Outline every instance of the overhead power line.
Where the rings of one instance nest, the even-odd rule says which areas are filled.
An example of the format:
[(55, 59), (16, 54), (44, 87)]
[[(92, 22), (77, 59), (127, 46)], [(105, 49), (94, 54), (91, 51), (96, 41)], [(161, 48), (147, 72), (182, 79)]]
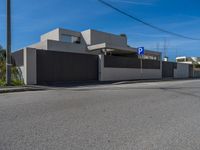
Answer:
[(190, 37), (176, 33), (166, 30), (151, 24), (144, 21), (143, 20), (133, 16), (134, 15), (131, 15), (124, 11), (118, 8), (107, 2), (103, 0), (98, 0), (98, 1), (112, 9), (132, 19), (141, 23), (145, 25), (161, 32), (169, 34), (175, 36), (186, 39), (195, 40), (200, 40), (200, 39), (196, 38)]

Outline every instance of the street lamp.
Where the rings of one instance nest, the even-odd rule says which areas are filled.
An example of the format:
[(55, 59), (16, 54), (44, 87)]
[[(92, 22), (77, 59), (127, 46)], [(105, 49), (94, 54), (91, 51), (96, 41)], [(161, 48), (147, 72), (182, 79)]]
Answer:
[(7, 85), (11, 85), (11, 0), (6, 0), (6, 8), (7, 6), (6, 13), (6, 20), (7, 24), (5, 25), (7, 25), (6, 36), (6, 83)]

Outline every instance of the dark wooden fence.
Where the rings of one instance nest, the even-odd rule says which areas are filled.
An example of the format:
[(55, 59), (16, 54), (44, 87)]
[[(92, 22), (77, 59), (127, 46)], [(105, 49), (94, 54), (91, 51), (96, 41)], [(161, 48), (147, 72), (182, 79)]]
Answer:
[[(136, 58), (125, 57), (115, 56), (105, 56), (104, 59), (104, 67), (117, 68), (140, 68), (141, 66), (140, 62), (141, 63), (140, 59)], [(152, 60), (142, 60), (143, 68), (144, 69), (160, 69), (160, 61)]]
[(64, 52), (49, 51), (41, 50), (37, 50), (37, 80), (38, 84), (47, 83), (63, 82), (72, 81), (89, 81), (98, 80), (98, 56), (85, 54), (72, 53)]
[(177, 63), (171, 62), (162, 62), (162, 77), (165, 78), (173, 78), (174, 76), (174, 69), (178, 68), (177, 67)]

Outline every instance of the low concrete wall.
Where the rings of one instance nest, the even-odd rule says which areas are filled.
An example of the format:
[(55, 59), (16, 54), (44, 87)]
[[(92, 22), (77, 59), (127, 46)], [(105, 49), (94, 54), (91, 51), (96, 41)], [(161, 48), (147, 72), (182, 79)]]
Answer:
[(114, 68), (104, 68), (101, 70), (101, 74), (100, 81), (113, 81), (128, 80), (145, 79), (160, 79), (161, 77), (161, 71), (157, 69), (144, 69), (142, 75), (140, 69), (136, 69)]
[(189, 70), (189, 64), (187, 64), (177, 63), (177, 67), (178, 68), (174, 69), (174, 78), (189, 78), (190, 73)]
[(200, 69), (196, 68), (196, 70), (195, 68), (193, 73), (194, 75), (193, 74), (194, 77), (195, 78), (200, 78)]
[(141, 74), (141, 69), (135, 68), (118, 68), (104, 67), (104, 55), (99, 55), (99, 80), (102, 81), (113, 81), (128, 80), (145, 79), (161, 79), (162, 77), (162, 73), (161, 69), (143, 69), (142, 73)]

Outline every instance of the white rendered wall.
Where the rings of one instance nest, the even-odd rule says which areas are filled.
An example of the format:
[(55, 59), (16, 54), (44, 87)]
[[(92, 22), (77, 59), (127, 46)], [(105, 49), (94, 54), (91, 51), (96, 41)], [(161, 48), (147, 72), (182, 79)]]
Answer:
[(178, 63), (177, 64), (177, 69), (174, 69), (174, 78), (189, 78), (189, 65), (188, 64)]
[(140, 69), (121, 68), (104, 68), (101, 73), (101, 77), (100, 80), (103, 81), (114, 81), (127, 80), (144, 79), (160, 79), (161, 77), (161, 71), (158, 69), (143, 69), (143, 73), (141, 75)]
[(56, 29), (45, 34), (41, 35), (40, 39), (41, 43), (43, 41), (45, 41), (49, 39), (59, 41), (60, 38), (59, 33), (59, 28)]
[(141, 69), (127, 68), (105, 68), (104, 65), (104, 57), (103, 55), (99, 55), (99, 80), (102, 81), (115, 81), (128, 80), (145, 79), (161, 79), (162, 77), (162, 73), (161, 69), (143, 69), (141, 74)]
[(82, 37), (87, 45), (91, 45), (91, 30), (87, 30), (82, 32), (81, 31)]

